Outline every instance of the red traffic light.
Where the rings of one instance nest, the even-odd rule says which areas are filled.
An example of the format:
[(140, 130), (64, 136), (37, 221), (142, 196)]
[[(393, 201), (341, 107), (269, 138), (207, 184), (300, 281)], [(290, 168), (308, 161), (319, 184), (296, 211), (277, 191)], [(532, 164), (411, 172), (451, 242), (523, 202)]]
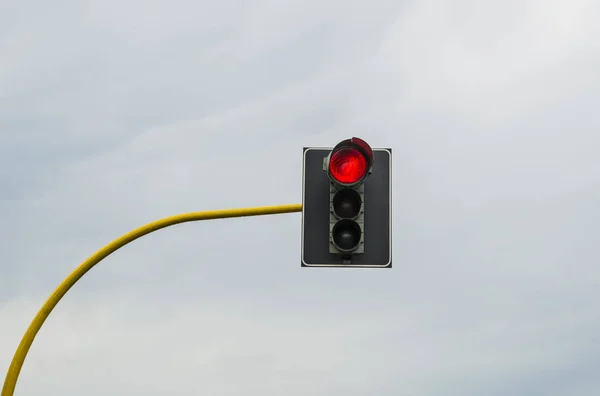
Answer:
[(373, 155), (371, 147), (363, 140), (358, 138), (351, 138), (343, 141), (336, 145), (331, 153), (329, 161), (328, 172), (331, 178), (336, 182), (343, 185), (353, 185), (362, 181), (367, 175), (372, 165), (373, 159)]
[(367, 161), (364, 155), (357, 150), (352, 148), (344, 148), (332, 153), (329, 164), (329, 173), (336, 181), (345, 184), (353, 184), (361, 180), (365, 175), (367, 171)]

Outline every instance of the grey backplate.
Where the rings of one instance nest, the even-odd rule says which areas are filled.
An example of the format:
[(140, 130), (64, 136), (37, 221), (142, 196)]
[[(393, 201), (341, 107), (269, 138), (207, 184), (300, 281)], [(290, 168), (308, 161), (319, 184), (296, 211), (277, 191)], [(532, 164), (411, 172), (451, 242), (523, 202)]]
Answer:
[(329, 178), (323, 170), (323, 158), (327, 156), (333, 148), (304, 148), (303, 171), (303, 194), (301, 263), (303, 267), (345, 267), (368, 268), (390, 268), (392, 263), (392, 212), (391, 208), (392, 168), (392, 156), (391, 149), (373, 149), (374, 157), (372, 172), (364, 181), (365, 197), (364, 254), (353, 256), (351, 264), (344, 264), (338, 255), (329, 253)]

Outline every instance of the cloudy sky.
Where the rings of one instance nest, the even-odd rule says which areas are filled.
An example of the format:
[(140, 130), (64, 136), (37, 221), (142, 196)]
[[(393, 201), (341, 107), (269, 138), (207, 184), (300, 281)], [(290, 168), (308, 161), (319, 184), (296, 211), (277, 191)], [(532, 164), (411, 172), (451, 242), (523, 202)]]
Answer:
[(459, 395), (596, 396), (600, 388), (600, 179), (600, 2), (593, 0), (417, 0), (253, 0), (187, 1), (129, 0), (77, 1), (1, 0), (0, 9), (0, 368), (3, 374), (26, 327), (47, 296), (72, 269), (107, 242), (149, 221), (188, 211), (301, 202), (301, 147), (330, 146), (349, 136), (360, 136), (376, 147), (394, 148), (394, 267), (391, 271), (300, 268), (300, 213), (184, 224), (144, 237), (105, 260), (72, 289), (42, 328), (23, 368), (16, 395), (203, 395), (432, 396)]

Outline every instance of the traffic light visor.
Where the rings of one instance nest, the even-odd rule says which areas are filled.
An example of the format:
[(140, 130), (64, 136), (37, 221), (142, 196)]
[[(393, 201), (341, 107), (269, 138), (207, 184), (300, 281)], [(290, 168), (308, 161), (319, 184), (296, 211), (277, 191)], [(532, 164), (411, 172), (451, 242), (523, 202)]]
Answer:
[(336, 182), (343, 185), (353, 185), (362, 181), (366, 176), (372, 166), (373, 158), (372, 148), (364, 141), (358, 138), (352, 138), (340, 142), (333, 150), (330, 156), (329, 161), (328, 172), (331, 178)]

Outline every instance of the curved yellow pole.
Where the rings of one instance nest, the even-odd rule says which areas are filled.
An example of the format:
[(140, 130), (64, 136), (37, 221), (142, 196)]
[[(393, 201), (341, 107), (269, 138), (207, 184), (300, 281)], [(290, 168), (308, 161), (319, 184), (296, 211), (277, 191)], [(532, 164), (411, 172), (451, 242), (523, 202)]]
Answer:
[(81, 264), (59, 285), (37, 313), (24, 335), (16, 351), (8, 371), (0, 396), (13, 396), (19, 374), (27, 354), (37, 334), (45, 321), (61, 299), (76, 282), (87, 272), (102, 260), (120, 248), (137, 239), (150, 233), (169, 226), (192, 221), (239, 217), (301, 212), (302, 204), (287, 205), (221, 210), (186, 213), (161, 219), (138, 228), (113, 241), (98, 251)]

